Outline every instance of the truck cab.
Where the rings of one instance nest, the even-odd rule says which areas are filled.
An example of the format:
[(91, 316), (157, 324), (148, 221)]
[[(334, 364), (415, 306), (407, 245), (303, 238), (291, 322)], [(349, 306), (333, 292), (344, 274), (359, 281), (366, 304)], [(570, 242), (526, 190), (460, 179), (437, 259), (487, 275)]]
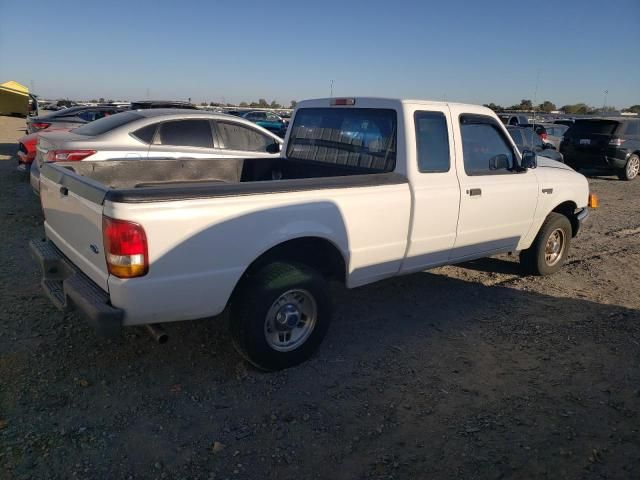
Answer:
[(43, 287), (60, 308), (77, 307), (100, 330), (117, 330), (121, 327), (211, 317), (229, 310), (234, 344), (246, 359), (263, 369), (287, 368), (309, 358), (326, 333), (332, 315), (327, 282), (334, 279), (351, 288), (403, 274), (507, 252), (518, 252), (525, 272), (544, 276), (558, 271), (568, 257), (570, 245), (593, 203), (585, 177), (563, 164), (519, 150), (496, 115), (486, 107), (433, 101), (353, 97), (309, 100), (298, 103), (279, 158), (118, 160), (99, 162), (60, 162), (42, 165), (41, 192), (47, 241), (32, 242), (32, 249), (43, 269)]

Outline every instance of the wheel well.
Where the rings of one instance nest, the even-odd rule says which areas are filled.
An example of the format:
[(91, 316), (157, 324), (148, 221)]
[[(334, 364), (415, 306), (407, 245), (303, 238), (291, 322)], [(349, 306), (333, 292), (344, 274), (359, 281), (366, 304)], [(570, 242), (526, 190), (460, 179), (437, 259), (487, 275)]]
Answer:
[(557, 206), (552, 211), (566, 216), (569, 220), (571, 224), (572, 228), (572, 236), (576, 236), (579, 228), (579, 223), (577, 217), (575, 213), (577, 206), (573, 201), (566, 201)]
[(230, 299), (234, 298), (244, 281), (267, 264), (278, 261), (304, 264), (320, 272), (325, 278), (342, 282), (346, 282), (346, 263), (340, 250), (331, 241), (318, 237), (303, 237), (283, 242), (269, 249), (252, 262), (234, 288)]

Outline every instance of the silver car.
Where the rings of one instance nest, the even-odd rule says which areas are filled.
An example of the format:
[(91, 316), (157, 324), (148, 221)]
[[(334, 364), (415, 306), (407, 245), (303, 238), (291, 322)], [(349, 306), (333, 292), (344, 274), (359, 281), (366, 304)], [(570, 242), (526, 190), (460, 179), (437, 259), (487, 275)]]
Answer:
[(56, 132), (42, 133), (39, 138), (36, 156), (31, 168), (31, 185), (35, 192), (39, 191), (39, 168), (44, 162), (67, 161), (98, 161), (117, 158), (139, 159), (144, 158), (217, 158), (240, 157), (245, 158), (271, 156), (278, 156), (282, 145), (282, 138), (247, 120), (234, 116), (219, 113), (172, 109), (149, 109), (124, 112), (97, 120), (68, 132)]

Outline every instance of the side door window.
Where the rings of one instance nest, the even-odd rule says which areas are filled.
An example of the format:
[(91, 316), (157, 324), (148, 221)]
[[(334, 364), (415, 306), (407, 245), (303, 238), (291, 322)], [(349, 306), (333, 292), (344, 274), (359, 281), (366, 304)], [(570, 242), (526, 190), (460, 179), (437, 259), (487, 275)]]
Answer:
[(272, 138), (267, 136), (256, 130), (244, 125), (228, 122), (216, 122), (216, 128), (221, 144), (221, 148), (232, 150), (237, 150), (255, 152), (267, 152), (267, 146), (275, 142)]
[(162, 145), (207, 148), (214, 148), (211, 125), (208, 120), (179, 120), (164, 122), (160, 127), (159, 143)]
[(418, 167), (419, 171), (423, 173), (448, 172), (450, 168), (450, 160), (448, 134), (448, 129), (445, 115), (441, 112), (435, 112), (417, 111), (414, 115), (415, 126), (416, 130), (416, 143)]
[(478, 115), (461, 115), (460, 120), (460, 127), (462, 139), (463, 159), (465, 172), (468, 176), (491, 175), (507, 174), (513, 171), (515, 159), (515, 154), (510, 144), (503, 135), (496, 123), (491, 118)]

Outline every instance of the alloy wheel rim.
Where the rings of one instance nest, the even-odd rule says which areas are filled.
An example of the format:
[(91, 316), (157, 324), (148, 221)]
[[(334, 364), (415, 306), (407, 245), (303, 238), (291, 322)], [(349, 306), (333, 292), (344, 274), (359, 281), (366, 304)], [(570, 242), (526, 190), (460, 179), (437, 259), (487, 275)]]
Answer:
[(296, 349), (306, 342), (313, 331), (317, 322), (317, 303), (309, 291), (301, 289), (293, 289), (284, 293), (276, 299), (266, 314), (264, 325), (264, 334), (268, 345), (273, 349), (280, 352), (288, 352)]
[(565, 235), (563, 229), (557, 228), (549, 235), (545, 248), (545, 262), (549, 267), (556, 265), (561, 259), (563, 255), (565, 246)]
[(640, 157), (635, 156), (630, 159), (628, 164), (627, 167), (627, 176), (630, 178), (635, 178), (638, 174), (640, 171)]

